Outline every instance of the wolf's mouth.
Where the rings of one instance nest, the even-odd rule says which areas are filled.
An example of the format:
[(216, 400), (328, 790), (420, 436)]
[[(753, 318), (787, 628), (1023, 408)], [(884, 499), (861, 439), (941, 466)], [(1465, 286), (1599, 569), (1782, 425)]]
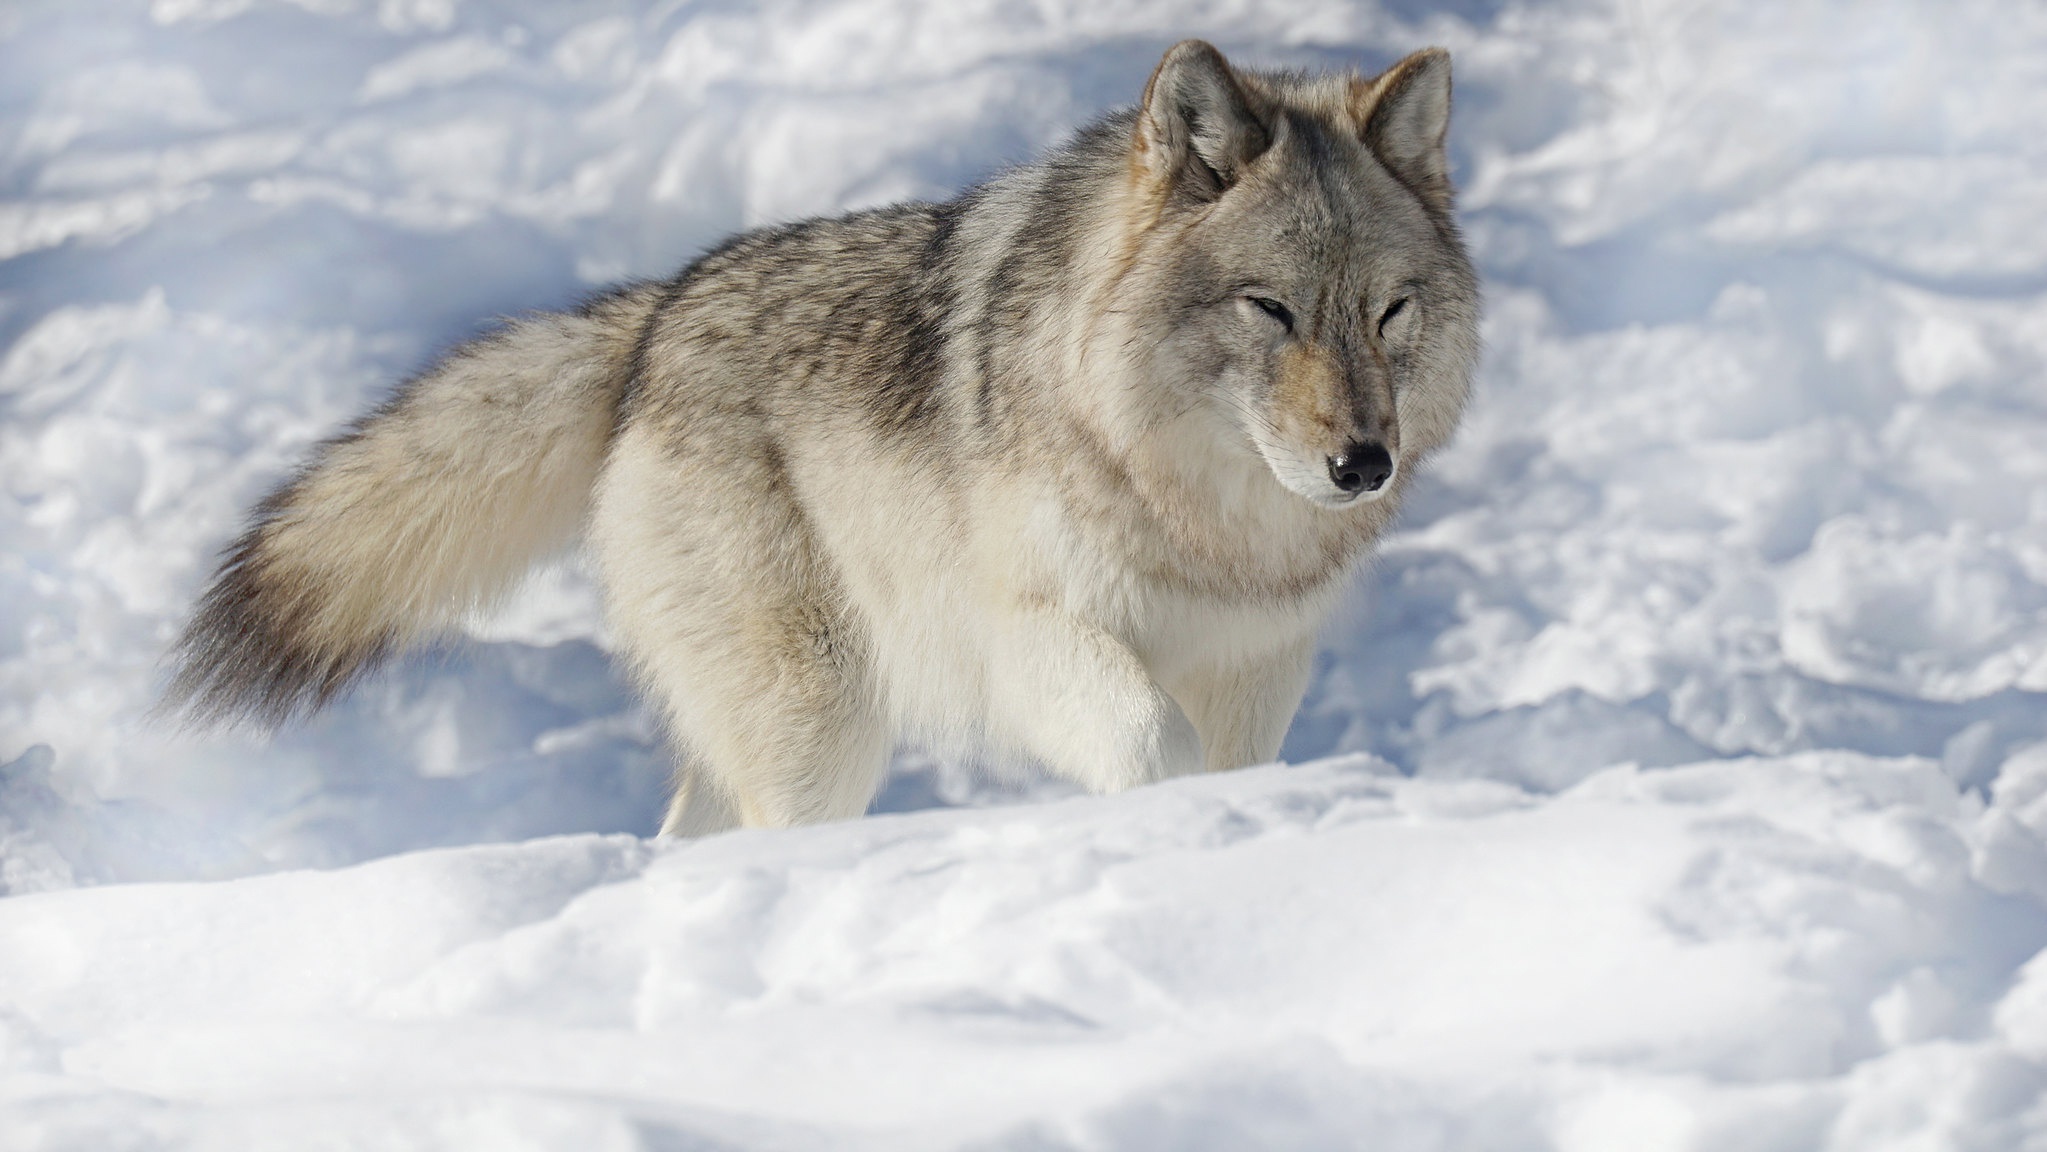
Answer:
[(1331, 490), (1321, 494), (1307, 495), (1311, 501), (1323, 507), (1336, 510), (1374, 503), (1386, 496), (1394, 478), (1390, 476), (1378, 489), (1350, 491)]

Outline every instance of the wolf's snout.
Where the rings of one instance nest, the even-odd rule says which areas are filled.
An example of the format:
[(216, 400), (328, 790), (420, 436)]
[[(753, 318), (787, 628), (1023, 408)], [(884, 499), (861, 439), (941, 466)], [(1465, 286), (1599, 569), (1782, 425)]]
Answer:
[(1387, 448), (1377, 441), (1351, 442), (1341, 453), (1328, 458), (1329, 471), (1334, 484), (1345, 493), (1377, 492), (1391, 476), (1393, 471), (1393, 460)]

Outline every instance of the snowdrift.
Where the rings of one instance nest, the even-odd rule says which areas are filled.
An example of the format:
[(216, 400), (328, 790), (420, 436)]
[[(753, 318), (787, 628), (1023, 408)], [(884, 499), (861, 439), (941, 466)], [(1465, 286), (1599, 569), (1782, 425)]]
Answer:
[(2023, 963), (2047, 942), (2038, 842), (1957, 793), (1935, 763), (1813, 753), (1661, 770), (1609, 769), (1545, 801), (1498, 782), (1411, 780), (1366, 757), (1169, 784), (1114, 799), (898, 815), (791, 833), (736, 833), (685, 844), (597, 834), (409, 853), (333, 872), (291, 872), (228, 883), (132, 884), (15, 898), (0, 905), (0, 986), (19, 1007), (0, 1020), (15, 1129), (33, 1146), (109, 1147), (137, 1132), (167, 1146), (294, 1146), (313, 1135), (341, 1146), (882, 1148), (1022, 1147), (1291, 1148), (1873, 1148), (1906, 1131), (1984, 1137), (2038, 1130), (2047, 1083), (2047, 958)]

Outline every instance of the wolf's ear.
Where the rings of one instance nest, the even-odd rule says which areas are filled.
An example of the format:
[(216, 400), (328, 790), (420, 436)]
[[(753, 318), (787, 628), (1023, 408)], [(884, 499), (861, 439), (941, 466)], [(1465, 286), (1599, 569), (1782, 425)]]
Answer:
[(1448, 51), (1430, 47), (1407, 56), (1377, 78), (1352, 80), (1350, 106), (1364, 142), (1393, 173), (1433, 207), (1447, 211), (1454, 200), (1445, 145), (1451, 106), (1451, 63)]
[(1186, 39), (1167, 51), (1150, 79), (1145, 92), (1133, 144), (1137, 169), (1153, 182), (1175, 184), (1198, 200), (1212, 200), (1236, 182), (1247, 165), (1269, 148), (1272, 138), (1266, 102), (1248, 91), (1218, 50), (1204, 41)]

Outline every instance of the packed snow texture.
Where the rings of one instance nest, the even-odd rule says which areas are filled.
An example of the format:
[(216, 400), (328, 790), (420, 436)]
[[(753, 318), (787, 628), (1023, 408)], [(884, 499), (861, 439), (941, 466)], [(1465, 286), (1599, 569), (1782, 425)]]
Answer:
[[(2047, 135), (2047, 10), (2031, 3), (1299, 2), (852, 0), (575, 5), (447, 0), (41, 0), (0, 13), (0, 1147), (703, 1148), (2047, 1149)], [(494, 316), (564, 306), (614, 278), (665, 275), (732, 230), (912, 197), (944, 198), (1136, 95), (1161, 49), (1193, 34), (1255, 65), (1375, 68), (1430, 42), (1453, 50), (1459, 88), (1452, 142), (1464, 224), (1488, 283), (1487, 355), (1475, 405), (1333, 631), (1281, 765), (1095, 799), (907, 751), (868, 821), (672, 844), (650, 840), (668, 767), (657, 734), (610, 667), (594, 595), (571, 557), (454, 645), (391, 671), (318, 720), (275, 737), (179, 735), (149, 718), (164, 647), (241, 513), (317, 441)]]

